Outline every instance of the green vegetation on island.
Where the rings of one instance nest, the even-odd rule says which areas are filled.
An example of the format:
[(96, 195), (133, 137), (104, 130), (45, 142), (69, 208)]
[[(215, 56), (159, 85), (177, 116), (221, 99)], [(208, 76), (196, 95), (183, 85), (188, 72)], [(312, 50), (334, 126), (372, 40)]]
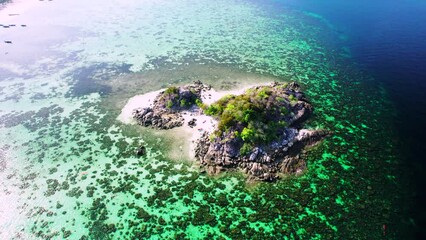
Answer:
[(222, 137), (224, 134), (230, 138), (238, 138), (242, 140), (243, 144), (240, 150), (240, 154), (244, 155), (250, 152), (255, 145), (260, 145), (267, 144), (277, 139), (284, 134), (285, 127), (289, 124), (285, 121), (290, 119), (289, 108), (292, 104), (290, 99), (290, 95), (284, 92), (286, 85), (282, 84), (274, 87), (270, 86), (264, 86), (252, 88), (248, 90), (243, 94), (237, 96), (231, 95), (226, 95), (216, 102), (210, 105), (204, 109), (205, 114), (216, 117), (219, 121), (217, 130), (211, 136), (212, 140), (217, 137)]

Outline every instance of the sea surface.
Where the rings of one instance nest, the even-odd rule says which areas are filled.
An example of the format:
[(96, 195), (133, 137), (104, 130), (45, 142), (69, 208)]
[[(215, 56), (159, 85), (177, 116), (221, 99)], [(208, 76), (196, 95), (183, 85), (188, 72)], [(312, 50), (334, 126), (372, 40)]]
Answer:
[[(426, 2), (413, 0), (391, 1), (237, 0), (113, 0), (109, 1), (55, 0), (0, 0), (0, 239), (320, 239), (421, 239), (426, 216), (423, 187), (426, 161), (424, 157), (426, 110), (426, 26)], [(300, 84), (315, 108), (313, 116), (305, 127), (331, 130), (333, 134), (319, 145), (309, 150), (307, 159), (308, 169), (301, 177), (289, 176), (275, 183), (248, 183), (243, 173), (233, 172), (213, 177), (202, 173), (198, 163), (188, 157), (185, 138), (172, 131), (159, 131), (121, 123), (116, 119), (122, 108), (132, 96), (191, 82), (201, 80), (219, 90), (236, 89), (247, 84), (275, 81), (295, 81)], [(136, 157), (134, 151), (141, 143), (148, 148), (146, 156)]]

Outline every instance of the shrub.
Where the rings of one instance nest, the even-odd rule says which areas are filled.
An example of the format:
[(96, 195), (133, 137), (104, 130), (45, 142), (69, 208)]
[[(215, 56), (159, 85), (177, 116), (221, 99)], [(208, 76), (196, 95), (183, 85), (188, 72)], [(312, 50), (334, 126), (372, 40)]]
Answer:
[(166, 107), (169, 109), (173, 107), (174, 104), (173, 104), (172, 100), (168, 100), (167, 103)]
[(281, 115), (283, 115), (283, 116), (288, 114), (288, 109), (285, 107), (281, 107), (280, 110)]
[(259, 98), (264, 99), (268, 97), (269, 96), (265, 89), (261, 89), (263, 90), (259, 91), (258, 96)]
[(253, 129), (249, 128), (245, 127), (247, 128), (244, 128), (241, 132), (241, 137), (243, 141), (248, 142), (252, 142), (254, 140), (255, 132)]
[(179, 92), (179, 88), (178, 88), (174, 86), (173, 86), (171, 87), (170, 87), (165, 90), (165, 94), (171, 95), (172, 94), (178, 94)]
[(223, 114), (222, 114), (221, 118), (218, 124), (218, 129), (223, 132), (227, 130), (233, 125), (235, 124), (235, 120), (233, 116), (229, 114), (225, 113)]
[(243, 121), (246, 123), (250, 122), (254, 117), (255, 113), (256, 112), (252, 109), (245, 109), (243, 113)]
[(240, 155), (248, 155), (246, 154), (250, 153), (254, 146), (252, 144), (248, 143), (244, 143), (242, 147), (240, 149)]
[(214, 132), (209, 136), (209, 138), (211, 142), (215, 141), (218, 136), (216, 134), (218, 133)]
[(205, 109), (205, 114), (212, 116), (217, 116), (221, 115), (223, 111), (223, 107), (216, 103), (214, 103), (207, 107), (206, 111)]
[(203, 104), (201, 100), (197, 98), (195, 101), (196, 105), (201, 108), (202, 108)]

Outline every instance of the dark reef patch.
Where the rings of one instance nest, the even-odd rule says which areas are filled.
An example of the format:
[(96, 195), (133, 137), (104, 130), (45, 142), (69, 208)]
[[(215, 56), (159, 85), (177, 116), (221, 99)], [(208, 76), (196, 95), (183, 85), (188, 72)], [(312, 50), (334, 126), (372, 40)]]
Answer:
[(125, 74), (130, 73), (130, 69), (131, 65), (127, 64), (118, 65), (114, 64), (102, 63), (92, 64), (92, 65), (79, 68), (74, 70), (70, 75), (74, 82), (70, 92), (66, 95), (71, 96), (82, 96), (87, 95), (91, 93), (98, 93), (102, 95), (109, 94), (111, 91), (111, 87), (104, 83), (106, 81), (121, 74)]

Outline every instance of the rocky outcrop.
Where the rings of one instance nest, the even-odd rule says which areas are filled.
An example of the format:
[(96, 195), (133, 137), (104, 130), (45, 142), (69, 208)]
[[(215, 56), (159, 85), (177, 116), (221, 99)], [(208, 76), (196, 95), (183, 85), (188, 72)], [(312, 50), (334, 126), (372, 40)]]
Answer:
[[(314, 145), (330, 134), (327, 130), (314, 130), (300, 129), (303, 122), (308, 119), (314, 109), (300, 90), (300, 86), (294, 82), (286, 85), (275, 83), (271, 85), (273, 91), (272, 95), (276, 94), (274, 100), (280, 98), (284, 98), (283, 104), (266, 102), (266, 106), (274, 103), (276, 108), (285, 106), (289, 112), (283, 116), (278, 116), (274, 121), (285, 120), (287, 127), (281, 129), (277, 140), (265, 144), (257, 143), (248, 153), (240, 154), (240, 150), (243, 143), (241, 139), (233, 137), (233, 133), (238, 127), (232, 127), (214, 140), (211, 140), (208, 133), (204, 134), (196, 143), (195, 156), (210, 174), (216, 174), (225, 170), (239, 168), (249, 175), (250, 179), (266, 181), (274, 181), (282, 174), (301, 174), (306, 168), (306, 163), (304, 157), (306, 147)], [(262, 87), (258, 87), (253, 90), (258, 90)]]
[(257, 146), (248, 154), (244, 155), (240, 155), (238, 149), (238, 141), (232, 141), (224, 142), (218, 138), (212, 142), (209, 138), (209, 134), (205, 133), (196, 143), (195, 156), (206, 169), (209, 174), (216, 174), (226, 170), (239, 168), (249, 175), (249, 179), (267, 181), (274, 181), (282, 174), (293, 174), (300, 175), (306, 168), (306, 163), (303, 156), (305, 153), (305, 147), (314, 145), (330, 134), (327, 130), (305, 130), (307, 129), (298, 130), (294, 128), (287, 128), (285, 136), (281, 139), (270, 144), (262, 146)]
[[(219, 100), (220, 104), (214, 109), (210, 109), (213, 115), (218, 118), (223, 115), (214, 115), (219, 111), (232, 111), (236, 108), (241, 107), (237, 112), (226, 116), (237, 116), (225, 123), (230, 124), (220, 129), (220, 122), (216, 132), (206, 132), (195, 142), (195, 157), (209, 174), (215, 174), (232, 169), (240, 169), (248, 175), (251, 180), (274, 181), (283, 174), (301, 174), (306, 168), (305, 156), (306, 152), (306, 147), (314, 145), (331, 133), (324, 130), (314, 130), (302, 129), (303, 122), (307, 120), (313, 111), (313, 107), (306, 98), (299, 85), (293, 82), (288, 84), (276, 83), (265, 86), (259, 86), (251, 88), (239, 98), (231, 96), (224, 100)], [(198, 82), (193, 84), (177, 88), (169, 88), (159, 94), (155, 99), (151, 107), (134, 110), (133, 116), (141, 126), (151, 126), (158, 129), (168, 129), (181, 126), (185, 123), (181, 112), (187, 110), (200, 114), (204, 111), (209, 113), (209, 108), (202, 103), (203, 95), (210, 87)], [(257, 128), (263, 128), (258, 131), (264, 134), (257, 138), (250, 135), (250, 131), (257, 132)], [(196, 119), (192, 119), (187, 123), (192, 129), (196, 124)], [(248, 135), (256, 139), (248, 142)], [(263, 142), (258, 139), (269, 138)], [(250, 129), (244, 134), (243, 134), (245, 129)], [(274, 137), (268, 137), (271, 133)], [(250, 147), (245, 146), (247, 142)]]
[(146, 154), (146, 150), (145, 146), (141, 145), (143, 146), (140, 146), (137, 148), (135, 152), (136, 156), (144, 156)]
[[(212, 87), (202, 84), (199, 80), (193, 84), (181, 87), (171, 87), (162, 92), (155, 98), (151, 107), (135, 109), (133, 112), (133, 117), (137, 122), (138, 124), (146, 127), (150, 126), (157, 129), (169, 129), (182, 126), (184, 123), (184, 119), (181, 114), (182, 110), (189, 110), (197, 108), (197, 103), (201, 103), (201, 96), (202, 92), (210, 89)], [(196, 126), (194, 121), (191, 125)]]
[(175, 127), (179, 127), (183, 125), (184, 121), (180, 113), (176, 113), (164, 110), (160, 110), (152, 108), (144, 108), (142, 109), (138, 109), (134, 110), (133, 115), (136, 120), (138, 124), (146, 127), (151, 126), (158, 129), (170, 129)]

